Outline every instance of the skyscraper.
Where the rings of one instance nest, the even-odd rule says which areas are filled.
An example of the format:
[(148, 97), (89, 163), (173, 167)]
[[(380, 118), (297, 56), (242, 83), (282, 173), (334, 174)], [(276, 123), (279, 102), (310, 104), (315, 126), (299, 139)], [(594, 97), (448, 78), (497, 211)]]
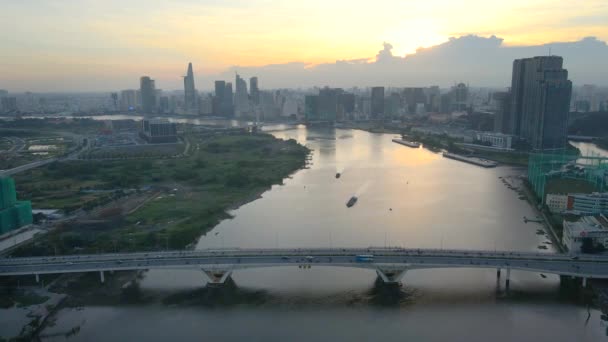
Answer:
[(195, 86), (194, 81), (194, 77), (193, 72), (192, 63), (189, 63), (187, 71), (187, 75), (184, 78), (185, 103), (185, 108), (187, 112), (196, 113), (197, 111), (197, 98)]
[(568, 116), (572, 89), (572, 83), (568, 79), (568, 71), (562, 68), (563, 62), (562, 56), (538, 56), (537, 57), (515, 60), (513, 64), (510, 129), (512, 133), (527, 141), (533, 149), (553, 149), (562, 148), (566, 145)]
[(134, 90), (122, 90), (120, 94), (120, 106), (121, 110), (126, 111), (132, 111), (136, 108), (137, 104), (137, 92)]
[(228, 82), (226, 83), (225, 84), (225, 88), (224, 92), (222, 105), (223, 107), (223, 115), (227, 117), (231, 117), (234, 116), (234, 105), (233, 92), (232, 83)]
[(215, 82), (215, 96), (213, 97), (212, 104), (212, 111), (214, 115), (224, 116), (223, 109), (224, 98), (224, 94), (226, 89), (226, 86), (225, 81), (217, 80)]
[(494, 131), (498, 133), (511, 134), (510, 128), (511, 114), (511, 93), (507, 91), (505, 92), (495, 92), (492, 96), (497, 105), (496, 114), (494, 120)]
[(468, 106), (468, 87), (464, 83), (460, 83), (451, 88), (451, 103), (452, 111), (466, 111)]
[(258, 78), (256, 77), (251, 77), (250, 80), (250, 84), (249, 82), (251, 100), (253, 104), (258, 105), (260, 102), (260, 98), (258, 84)]
[(151, 79), (151, 78), (147, 76), (143, 76), (140, 80), (140, 91), (141, 95), (142, 111), (146, 114), (151, 114), (156, 112), (156, 96), (155, 81)]
[(385, 103), (384, 94), (384, 87), (373, 87), (371, 91), (371, 119), (384, 119), (384, 101)]
[(343, 91), (342, 89), (338, 88), (333, 88), (325, 87), (319, 90), (318, 101), (318, 119), (322, 121), (336, 121), (339, 115), (339, 112), (344, 112), (340, 105), (339, 98)]
[(246, 115), (249, 113), (249, 102), (248, 98), (247, 85), (246, 81), (237, 74), (235, 78), (235, 96), (234, 100), (235, 108), (235, 115), (238, 117)]

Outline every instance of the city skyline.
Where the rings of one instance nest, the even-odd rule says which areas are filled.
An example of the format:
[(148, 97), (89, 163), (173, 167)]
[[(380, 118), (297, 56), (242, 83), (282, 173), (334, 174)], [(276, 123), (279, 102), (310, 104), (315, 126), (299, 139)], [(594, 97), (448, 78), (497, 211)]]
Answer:
[[(89, 91), (132, 88), (132, 80), (140, 75), (152, 75), (163, 89), (179, 89), (184, 63), (190, 61), (198, 66), (196, 82), (201, 90), (213, 88), (212, 82), (201, 82), (235, 70), (246, 77), (252, 76), (245, 70), (252, 68), (289, 70), (292, 74), (303, 74), (291, 86), (259, 72), (251, 73), (267, 80), (266, 84), (271, 87), (307, 86), (316, 76), (314, 70), (328, 68), (335, 70), (340, 63), (365, 63), (374, 66), (381, 61), (419, 55), (418, 48), (445, 47), (451, 40), (472, 35), (488, 39), (495, 35), (500, 39), (500, 47), (510, 59), (547, 54), (551, 44), (555, 53), (571, 60), (564, 51), (560, 51), (559, 42), (566, 43), (580, 42), (584, 37), (595, 37), (605, 51), (608, 29), (602, 22), (608, 13), (608, 4), (602, 1), (587, 1), (583, 7), (578, 4), (552, 4), (546, 1), (517, 1), (506, 4), (477, 1), (455, 4), (445, 1), (412, 2), (408, 1), (382, 1), (371, 7), (364, 4), (339, 1), (323, 5), (324, 11), (319, 11), (317, 2), (239, 1), (223, 3), (182, 1), (169, 3), (149, 2), (117, 6), (113, 0), (105, 2), (89, 0), (67, 6), (58, 2), (40, 1), (34, 6), (30, 3), (7, 3), (0, 17), (0, 35), (5, 53), (0, 59), (0, 73), (4, 76), (0, 87), (17, 91), (42, 91), (53, 89), (72, 91), (83, 90)], [(473, 77), (470, 82), (490, 87), (503, 84), (497, 79)], [(587, 64), (606, 65), (602, 60), (603, 54), (587, 54)], [(521, 47), (539, 47), (535, 53), (510, 53)], [(383, 42), (388, 42), (392, 48), (377, 53)], [(454, 74), (450, 82), (467, 81)], [(599, 83), (584, 78), (580, 76), (583, 83)], [(344, 87), (343, 83), (330, 85), (331, 77), (326, 85)], [(577, 74), (583, 74), (571, 67), (566, 66)]]

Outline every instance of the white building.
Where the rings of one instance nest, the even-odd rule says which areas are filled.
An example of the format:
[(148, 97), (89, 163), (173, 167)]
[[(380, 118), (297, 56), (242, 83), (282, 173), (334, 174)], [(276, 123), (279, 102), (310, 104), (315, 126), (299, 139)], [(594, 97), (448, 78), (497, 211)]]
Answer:
[(581, 217), (578, 221), (572, 222), (564, 220), (563, 225), (563, 232), (562, 243), (572, 253), (580, 253), (583, 242), (583, 239), (588, 238), (592, 239), (594, 245), (602, 245), (606, 248), (608, 248), (608, 219), (603, 214), (598, 216), (587, 216)]
[(476, 139), (482, 142), (486, 143), (490, 143), (492, 147), (500, 148), (505, 149), (511, 149), (512, 145), (512, 136), (500, 133), (484, 132), (480, 132), (476, 134)]
[(561, 213), (567, 210), (568, 208), (568, 195), (552, 194), (548, 194), (547, 193), (545, 202), (551, 213)]
[(569, 194), (567, 204), (567, 210), (573, 213), (580, 215), (596, 215), (601, 214), (608, 215), (608, 193), (596, 193), (598, 192), (590, 194)]

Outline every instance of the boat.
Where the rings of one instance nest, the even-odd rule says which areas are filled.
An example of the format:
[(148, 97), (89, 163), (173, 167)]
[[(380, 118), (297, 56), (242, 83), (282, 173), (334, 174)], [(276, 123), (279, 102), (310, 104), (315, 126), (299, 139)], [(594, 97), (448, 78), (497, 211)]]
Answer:
[(347, 203), (346, 206), (350, 208), (351, 207), (356, 204), (356, 203), (358, 199), (356, 196), (352, 196)]
[(338, 172), (337, 174), (336, 172), (335, 178), (338, 178), (336, 179), (340, 178), (341, 174)]

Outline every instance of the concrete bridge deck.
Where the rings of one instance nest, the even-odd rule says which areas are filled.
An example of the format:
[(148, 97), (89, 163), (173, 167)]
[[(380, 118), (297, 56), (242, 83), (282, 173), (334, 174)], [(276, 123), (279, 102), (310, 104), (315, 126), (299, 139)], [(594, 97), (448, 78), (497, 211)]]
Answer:
[[(214, 283), (222, 283), (234, 270), (253, 268), (313, 265), (318, 266), (347, 267), (374, 269), (385, 282), (398, 282), (404, 273), (410, 269), (445, 268), (475, 268), (506, 269), (508, 282), (511, 269), (586, 278), (608, 278), (608, 257), (585, 255), (577, 255), (504, 251), (384, 248), (309, 248), (287, 249), (210, 249), (190, 251), (173, 251), (38, 257), (0, 259), (0, 276), (29, 275), (49, 274), (83, 272), (99, 272), (102, 280), (104, 271), (163, 269), (192, 269), (204, 271)], [(356, 257), (361, 255), (374, 256), (366, 258)]]

